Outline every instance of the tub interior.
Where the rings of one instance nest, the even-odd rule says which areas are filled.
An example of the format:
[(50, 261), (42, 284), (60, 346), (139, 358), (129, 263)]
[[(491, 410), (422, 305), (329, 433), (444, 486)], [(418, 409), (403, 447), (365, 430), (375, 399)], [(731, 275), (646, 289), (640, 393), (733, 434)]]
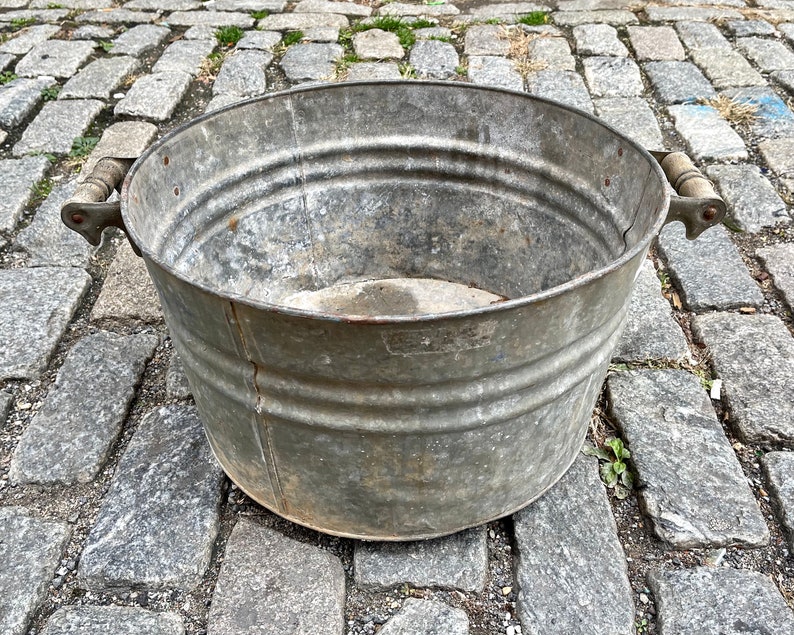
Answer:
[(440, 313), (528, 296), (603, 268), (646, 241), (657, 231), (666, 191), (647, 154), (593, 119), (552, 103), (510, 92), (450, 84), (410, 82), (322, 86), (245, 103), (206, 117), (162, 140), (133, 169), (123, 205), (126, 222), (136, 241), (157, 263), (215, 291), (273, 304), (333, 313), (393, 315)]

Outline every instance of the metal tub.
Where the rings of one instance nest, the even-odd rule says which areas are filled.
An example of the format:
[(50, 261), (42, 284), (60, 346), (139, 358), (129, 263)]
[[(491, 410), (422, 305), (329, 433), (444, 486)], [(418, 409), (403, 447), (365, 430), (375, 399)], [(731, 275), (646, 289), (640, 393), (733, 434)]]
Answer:
[[(664, 171), (649, 153), (590, 115), (524, 94), (451, 83), (381, 82), (317, 86), (249, 101), (197, 119), (157, 142), (132, 166), (122, 188), (121, 211), (131, 242), (139, 249), (158, 290), (175, 349), (181, 357), (213, 452), (232, 480), (253, 499), (289, 520), (332, 534), (379, 540), (421, 539), (446, 534), (509, 514), (540, 496), (564, 474), (579, 450), (612, 353), (624, 324), (633, 282), (651, 241), (668, 217), (670, 197)], [(64, 221), (97, 240), (110, 204), (72, 201), (64, 207)], [(718, 220), (723, 210), (717, 199), (703, 198), (675, 210), (672, 216), (688, 215), (691, 234)], [(688, 183), (704, 187), (702, 177), (689, 171)]]

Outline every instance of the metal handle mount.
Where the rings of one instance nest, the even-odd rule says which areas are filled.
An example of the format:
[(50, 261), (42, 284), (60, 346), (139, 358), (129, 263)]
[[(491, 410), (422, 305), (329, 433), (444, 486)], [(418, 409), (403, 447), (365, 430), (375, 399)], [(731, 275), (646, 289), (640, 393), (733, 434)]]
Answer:
[(715, 191), (712, 184), (700, 171), (684, 152), (660, 152), (652, 151), (651, 153), (661, 166), (669, 182), (679, 196), (672, 196), (665, 224), (677, 220), (682, 222), (686, 228), (686, 237), (691, 240), (696, 238), (705, 230), (720, 223), (726, 214), (726, 207), (724, 201)]
[[(117, 227), (123, 230), (129, 239), (121, 214), (119, 202), (106, 202), (114, 190), (120, 190), (122, 182), (134, 161), (132, 158), (118, 158), (104, 157), (98, 161), (90, 175), (77, 187), (73, 196), (61, 206), (61, 218), (65, 225), (80, 234), (92, 245), (100, 245), (103, 230), (108, 227)], [(140, 249), (130, 240), (130, 245), (136, 254), (140, 255)]]

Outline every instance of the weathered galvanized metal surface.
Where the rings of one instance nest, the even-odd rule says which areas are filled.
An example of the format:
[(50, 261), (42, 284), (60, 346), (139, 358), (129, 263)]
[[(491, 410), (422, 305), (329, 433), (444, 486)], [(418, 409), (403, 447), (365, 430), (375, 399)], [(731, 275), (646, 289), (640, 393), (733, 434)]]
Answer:
[(161, 140), (133, 166), (122, 192), (123, 218), (155, 281), (176, 349), (181, 356), (213, 450), (230, 477), (255, 500), (291, 520), (331, 533), (373, 539), (417, 539), (445, 534), (508, 514), (541, 495), (566, 471), (579, 449), (612, 352), (622, 328), (636, 272), (667, 213), (669, 199), (664, 173), (646, 151), (585, 114), (522, 94), (445, 82), (324, 85), (249, 102), (206, 116)]

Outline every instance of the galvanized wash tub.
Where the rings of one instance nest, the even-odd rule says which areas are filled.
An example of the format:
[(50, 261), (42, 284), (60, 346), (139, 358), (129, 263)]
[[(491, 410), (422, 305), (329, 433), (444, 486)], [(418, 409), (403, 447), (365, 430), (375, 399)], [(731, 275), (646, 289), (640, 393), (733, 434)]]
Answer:
[[(107, 161), (63, 210), (64, 221), (96, 242), (105, 224), (123, 225), (143, 257), (158, 290), (175, 349), (180, 353), (212, 450), (230, 477), (256, 501), (290, 520), (331, 534), (394, 541), (439, 536), (509, 514), (540, 496), (560, 478), (579, 452), (611, 355), (621, 333), (635, 276), (652, 240), (667, 218), (670, 199), (665, 174), (651, 154), (587, 114), (524, 94), (451, 83), (381, 82), (324, 85), (249, 101), (197, 119), (157, 142), (130, 168), (121, 193), (122, 224), (110, 203), (100, 203), (131, 162)], [(688, 189), (707, 197), (678, 203), (671, 216), (687, 216), (691, 235), (720, 220), (725, 208), (690, 164), (680, 180), (681, 166), (667, 170)]]

